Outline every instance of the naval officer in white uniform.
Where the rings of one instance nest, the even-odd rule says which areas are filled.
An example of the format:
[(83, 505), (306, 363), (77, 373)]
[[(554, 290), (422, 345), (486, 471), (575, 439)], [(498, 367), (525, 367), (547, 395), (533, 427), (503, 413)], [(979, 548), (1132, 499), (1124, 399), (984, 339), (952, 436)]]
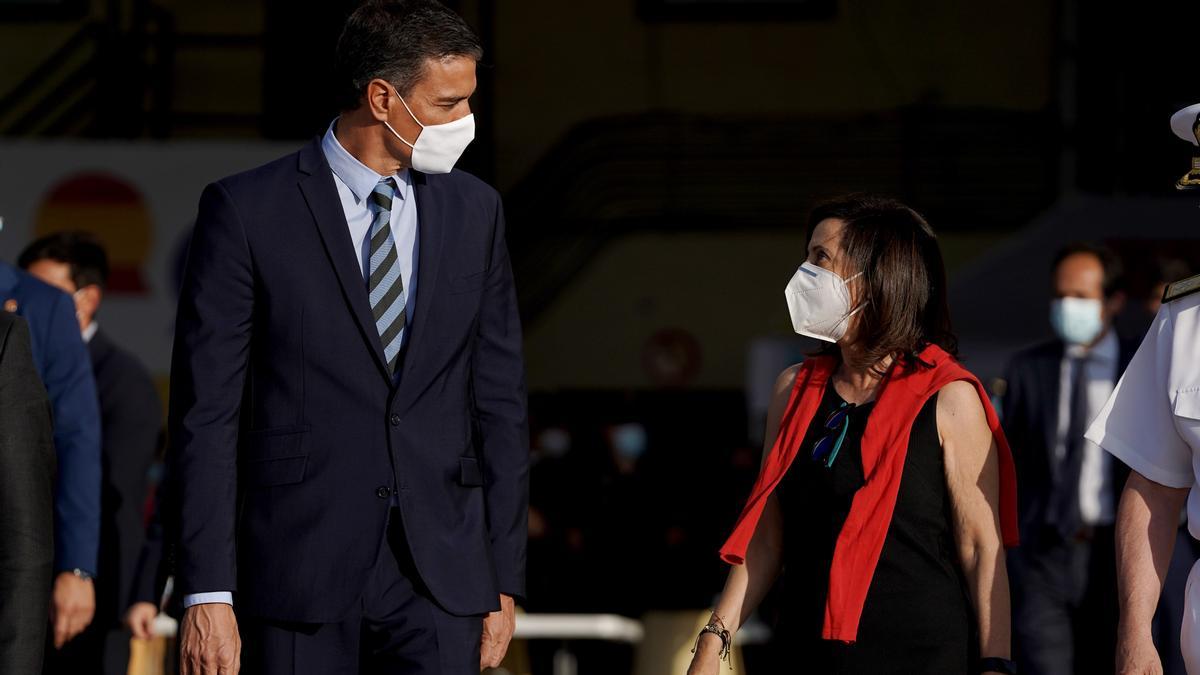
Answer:
[[(1186, 502), (1190, 535), (1200, 540), (1200, 490), (1192, 489), (1200, 484), (1200, 275), (1168, 285), (1160, 312), (1104, 408), (1085, 436), (1126, 464), (1132, 471), (1118, 507), (1116, 541), (1120, 614), (1116, 663), (1118, 675), (1162, 674), (1161, 662), (1152, 640), (1151, 625), (1176, 538), (1179, 515)], [(1188, 577), (1180, 643), (1189, 675), (1200, 675), (1200, 562)], [(1200, 103), (1177, 112), (1171, 120), (1174, 133), (1200, 147)], [(1183, 189), (1200, 185), (1200, 151), (1196, 152), (1192, 171), (1177, 183)]]
[[(1191, 489), (1200, 482), (1200, 275), (1169, 286), (1165, 302), (1146, 337), (1105, 407), (1090, 428), (1086, 437), (1128, 465), (1132, 471), (1122, 496), (1117, 518), (1117, 561), (1121, 614), (1118, 639), (1117, 673), (1162, 673), (1151, 635), (1151, 625), (1175, 540), (1181, 510), (1186, 500), (1191, 535), (1200, 540), (1200, 492)], [(1181, 643), (1188, 674), (1200, 675), (1200, 563), (1189, 576)]]

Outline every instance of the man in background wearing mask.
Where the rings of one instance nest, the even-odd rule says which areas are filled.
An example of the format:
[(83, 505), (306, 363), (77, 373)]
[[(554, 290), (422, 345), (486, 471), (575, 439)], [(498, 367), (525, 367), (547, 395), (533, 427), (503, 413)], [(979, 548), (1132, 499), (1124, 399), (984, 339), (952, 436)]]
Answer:
[(461, 18), (433, 0), (369, 0), (353, 12), (342, 31), (334, 61), (342, 111), (323, 136), (290, 156), (208, 186), (201, 198), (178, 310), (171, 386), (169, 463), (178, 542), (176, 581), (186, 607), (180, 635), (182, 673), (237, 673), (242, 662), (248, 672), (272, 674), (374, 672), (464, 675), (500, 663), (514, 628), (514, 598), (524, 594), (529, 449), (520, 326), (500, 200), (494, 188), (452, 167), (474, 135), (469, 99), (475, 88), (480, 42)]
[(98, 238), (83, 232), (57, 232), (41, 238), (25, 247), (18, 264), (33, 276), (71, 295), (74, 301), (78, 325), (90, 357), (100, 403), (102, 473), (100, 542), (97, 577), (94, 583), (96, 600), (94, 619), (87, 629), (62, 649), (47, 653), (45, 673), (71, 675), (97, 674), (124, 675), (128, 672), (130, 633), (120, 625), (133, 593), (137, 563), (145, 538), (144, 506), (149, 487), (149, 470), (158, 447), (162, 416), (160, 399), (150, 375), (134, 355), (117, 346), (98, 323), (98, 314), (105, 295), (109, 270), (107, 254)]
[(97, 568), (100, 533), (101, 475), (101, 431), (96, 386), (87, 349), (79, 333), (72, 297), (0, 260), (0, 308), (24, 318), (30, 334), (32, 355), (52, 405), (54, 442), (57, 461), (54, 496), (54, 579), (51, 593), (49, 646), (59, 650), (91, 624), (95, 609), (94, 580)]
[(1022, 546), (1010, 554), (1009, 569), (1014, 595), (1013, 620), (1015, 653), (1022, 673), (1030, 675), (1113, 672), (1111, 645), (1115, 642), (1117, 615), (1113, 538), (1116, 504), (1126, 470), (1084, 436), (1088, 425), (1103, 406), (1138, 344), (1121, 342), (1111, 325), (1124, 303), (1119, 259), (1104, 247), (1083, 243), (1066, 247), (1054, 257), (1050, 322), (1057, 338), (1018, 353), (1009, 364), (1004, 401), (1004, 428), (1011, 445), (1018, 473)]

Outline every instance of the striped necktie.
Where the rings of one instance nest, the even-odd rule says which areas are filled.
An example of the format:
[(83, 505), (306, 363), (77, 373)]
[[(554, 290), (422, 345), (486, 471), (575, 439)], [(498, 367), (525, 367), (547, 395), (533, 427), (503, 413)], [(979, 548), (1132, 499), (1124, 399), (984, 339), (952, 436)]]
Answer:
[(392, 178), (386, 178), (376, 185), (369, 197), (370, 208), (375, 212), (370, 231), (369, 297), (377, 330), (380, 336), (389, 372), (394, 374), (396, 368), (406, 321), (404, 289), (395, 242), (390, 225), (391, 206), (397, 189)]

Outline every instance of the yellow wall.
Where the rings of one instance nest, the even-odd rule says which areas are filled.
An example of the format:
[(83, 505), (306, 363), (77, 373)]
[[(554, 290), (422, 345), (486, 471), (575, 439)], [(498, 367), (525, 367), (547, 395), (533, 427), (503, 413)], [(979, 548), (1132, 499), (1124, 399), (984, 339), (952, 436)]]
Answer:
[[(258, 114), (262, 108), (262, 51), (257, 49), (231, 49), (185, 48), (176, 52), (173, 108), (188, 113), (227, 113)], [(0, 22), (0, 88), (0, 95), (5, 94), (55, 53), (84, 23), (86, 18), (72, 21)], [(176, 32), (192, 34), (260, 35), (264, 28), (263, 3), (244, 0), (156, 0), (156, 4), (173, 14)], [(63, 76), (92, 52), (83, 50), (73, 61), (61, 63), (57, 77)], [(103, 17), (106, 1), (92, 0), (90, 16)], [(130, 3), (125, 1), (123, 11), (126, 26), (129, 20)], [(53, 75), (47, 84), (52, 86), (58, 82)], [(13, 111), (0, 111), (0, 120), (8, 119), (4, 113)]]
[(547, 148), (578, 122), (599, 116), (662, 109), (718, 115), (728, 113), (849, 113), (890, 109), (931, 96), (948, 105), (1033, 110), (1046, 106), (1052, 85), (1053, 3), (1042, 0), (1013, 0), (999, 11), (997, 5), (956, 0), (840, 0), (838, 17), (830, 21), (759, 23), (644, 23), (635, 13), (635, 0), (498, 0), (496, 35), (498, 181), (503, 189), (522, 177)]
[[(481, 2), (495, 2), (495, 68), (480, 75), (496, 77), (497, 187), (508, 189), (570, 128), (593, 117), (658, 109), (708, 114), (837, 114), (890, 109), (930, 97), (949, 105), (1035, 110), (1046, 106), (1052, 85), (1053, 3), (1042, 0), (1012, 0), (1000, 12), (994, 4), (945, 0), (839, 0), (836, 19), (803, 22), (647, 23), (638, 17), (634, 0), (463, 0), (463, 14), (476, 21)], [(175, 108), (182, 111), (256, 113), (262, 109), (262, 53), (252, 49), (181, 51), (177, 56)], [(5, 92), (51, 53), (78, 27), (78, 23), (0, 23), (0, 93)], [(175, 16), (177, 31), (193, 33), (260, 34), (264, 20), (262, 3), (244, 0), (157, 0)], [(93, 0), (96, 15), (102, 12), (103, 2)]]

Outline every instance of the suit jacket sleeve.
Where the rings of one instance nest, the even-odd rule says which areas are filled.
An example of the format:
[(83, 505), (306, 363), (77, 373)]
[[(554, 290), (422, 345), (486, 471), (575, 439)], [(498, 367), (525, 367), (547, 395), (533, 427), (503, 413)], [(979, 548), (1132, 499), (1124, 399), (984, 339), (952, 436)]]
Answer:
[(483, 294), (472, 363), (472, 383), (475, 419), (484, 473), (484, 485), (489, 533), (500, 593), (524, 598), (528, 507), (528, 466), (529, 456), (524, 367), (522, 353), (522, 336), (514, 282), (505, 239), (504, 216), (497, 196), (491, 260)]
[[(145, 523), (144, 508), (148, 491), (148, 473), (158, 447), (161, 421), (161, 403), (150, 376), (131, 358), (125, 357), (111, 389), (105, 394), (113, 399), (112, 406), (106, 406), (103, 421), (103, 437), (109, 478), (107, 482), (118, 511), (111, 516), (117, 530), (118, 579), (108, 579), (108, 583), (116, 586), (118, 602), (125, 603), (130, 596), (135, 581), (133, 575), (145, 538)], [(116, 608), (123, 613), (126, 606)]]
[(219, 182), (208, 186), (202, 194), (178, 308), (173, 356), (169, 426), (172, 448), (170, 454), (171, 502), (177, 509), (177, 580), (181, 594), (236, 590), (236, 548), (235, 535), (238, 428), (251, 336), (254, 285), (252, 263), (244, 229), (229, 194)]
[(67, 294), (57, 294), (50, 312), (46, 336), (45, 384), (53, 410), (54, 437), (58, 458), (58, 471), (55, 502), (56, 570), (81, 569), (96, 574), (100, 536), (101, 486), (101, 430), (97, 392), (89, 355), (81, 337), (73, 304)]
[(53, 479), (55, 471), (55, 458), (48, 398), (34, 367), (27, 328), (23, 322), (0, 318), (0, 482), (0, 587), (0, 673), (40, 673), (47, 620), (54, 548), (53, 541)]

